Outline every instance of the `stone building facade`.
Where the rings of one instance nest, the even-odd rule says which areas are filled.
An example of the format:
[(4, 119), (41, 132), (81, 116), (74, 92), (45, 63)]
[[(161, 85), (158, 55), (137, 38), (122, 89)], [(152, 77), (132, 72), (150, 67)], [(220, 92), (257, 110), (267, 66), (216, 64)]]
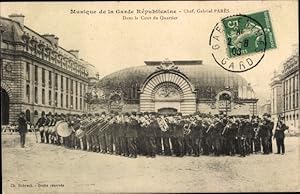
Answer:
[(298, 47), (295, 47), (294, 51), (291, 56), (282, 63), (281, 70), (280, 74), (275, 72), (273, 77), (271, 81), (271, 113), (274, 119), (277, 119), (278, 116), (284, 117), (285, 122), (290, 128), (290, 129), (294, 130), (299, 133), (300, 131), (300, 121), (299, 116), (300, 112), (299, 105), (300, 107), (299, 92), (299, 60)]
[(43, 112), (47, 114), (64, 113), (79, 114), (87, 112), (87, 105), (85, 101), (85, 96), (88, 90), (89, 78), (87, 67), (88, 62), (78, 58), (79, 50), (67, 50), (59, 46), (59, 38), (51, 34), (46, 34), (42, 35), (24, 25), (24, 15), (13, 14), (7, 18), (1, 17), (1, 98), (1, 116), (2, 124), (8, 124), (16, 121), (18, 115), (21, 111), (25, 112), (27, 119), (34, 123)]
[(103, 100), (93, 109), (96, 110), (126, 112), (136, 111), (137, 112), (157, 112), (169, 114), (180, 112), (184, 115), (192, 114), (196, 112), (210, 114), (217, 114), (221, 113), (229, 115), (257, 115), (257, 99), (251, 86), (244, 78), (237, 74), (229, 72), (215, 65), (203, 64), (201, 60), (193, 60), (171, 61), (167, 60), (165, 61), (145, 61), (146, 65), (127, 68), (113, 73), (100, 79), (97, 86), (103, 95)]

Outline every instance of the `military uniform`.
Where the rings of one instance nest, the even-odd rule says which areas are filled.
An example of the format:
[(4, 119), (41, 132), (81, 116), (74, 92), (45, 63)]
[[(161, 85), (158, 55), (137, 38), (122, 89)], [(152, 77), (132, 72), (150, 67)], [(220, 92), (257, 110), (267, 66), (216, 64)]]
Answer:
[[(42, 117), (38, 119), (37, 124), (36, 122), (36, 126), (38, 127), (39, 130), (41, 128), (39, 127), (44, 127), (45, 125), (46, 120), (45, 115), (42, 115)], [(43, 129), (43, 131), (40, 130), (40, 133), (41, 143), (44, 143), (45, 142), (44, 133), (45, 133)]]
[(281, 121), (280, 120), (277, 124), (275, 129), (274, 138), (276, 138), (277, 150), (277, 154), (280, 154), (280, 152), (283, 154), (285, 154), (285, 147), (284, 140), (285, 136), (284, 131), (288, 129), (288, 127)]
[(145, 129), (146, 133), (146, 144), (147, 156), (150, 157), (155, 157), (156, 155), (156, 140), (155, 142), (156, 136), (156, 131), (159, 126), (156, 120), (154, 121), (152, 121), (148, 127), (142, 127)]
[(136, 146), (137, 132), (139, 125), (137, 120), (135, 119), (131, 119), (129, 123), (127, 123), (126, 140), (127, 138), (128, 147), (129, 157), (137, 157), (137, 148)]

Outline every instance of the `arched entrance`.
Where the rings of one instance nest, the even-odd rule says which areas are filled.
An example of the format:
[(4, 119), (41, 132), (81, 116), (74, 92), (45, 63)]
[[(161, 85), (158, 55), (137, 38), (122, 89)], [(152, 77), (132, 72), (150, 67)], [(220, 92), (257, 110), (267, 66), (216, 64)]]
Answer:
[(173, 108), (160, 108), (162, 109), (158, 109), (158, 113), (168, 115), (173, 115), (177, 113), (177, 109)]
[(180, 112), (185, 115), (188, 114), (193, 114), (196, 110), (196, 97), (194, 88), (189, 80), (184, 74), (180, 72), (178, 68), (173, 65), (166, 65), (162, 64), (162, 65), (158, 67), (156, 71), (148, 76), (144, 82), (141, 88), (140, 97), (140, 112), (156, 112), (163, 111)]
[(219, 112), (221, 112), (225, 114), (226, 116), (230, 111), (231, 113), (231, 103), (232, 99), (231, 95), (232, 95), (231, 93), (227, 91), (222, 91), (224, 92), (220, 92), (217, 97), (218, 102), (219, 106)]
[(25, 117), (27, 121), (31, 121), (31, 114), (29, 109), (27, 109), (25, 113)]
[(1, 87), (1, 124), (3, 125), (7, 125), (9, 122), (9, 96), (6, 90)]

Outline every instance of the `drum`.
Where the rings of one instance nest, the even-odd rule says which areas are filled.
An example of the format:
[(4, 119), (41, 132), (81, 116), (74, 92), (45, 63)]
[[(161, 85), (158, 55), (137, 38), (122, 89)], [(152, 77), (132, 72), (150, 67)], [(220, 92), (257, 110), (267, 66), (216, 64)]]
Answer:
[(44, 131), (44, 127), (42, 125), (39, 129), (40, 132), (43, 132)]
[(62, 137), (66, 137), (70, 136), (73, 130), (73, 128), (69, 126), (67, 122), (63, 121), (61, 122), (59, 122), (56, 127), (57, 134), (61, 136)]

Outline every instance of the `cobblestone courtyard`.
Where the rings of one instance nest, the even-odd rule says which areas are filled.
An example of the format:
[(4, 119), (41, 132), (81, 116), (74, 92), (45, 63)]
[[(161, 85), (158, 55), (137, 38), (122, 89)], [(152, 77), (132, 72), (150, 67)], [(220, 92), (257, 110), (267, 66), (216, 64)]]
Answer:
[(161, 192), (224, 192), (233, 191), (237, 192), (246, 191), (300, 191), (300, 148), (299, 137), (290, 137), (286, 138), (286, 155), (278, 155), (274, 154), (268, 155), (252, 155), (245, 158), (224, 156), (220, 157), (207, 156), (178, 158), (174, 157), (159, 156), (155, 158), (138, 157), (137, 159), (133, 159), (117, 156), (67, 149), (53, 145), (35, 143), (35, 137), (31, 134), (27, 136), (27, 144), (25, 149), (21, 149), (19, 145), (19, 138), (17, 134), (9, 135), (2, 135), (2, 164), (3, 176), (2, 181), (4, 193), (12, 193), (21, 192), (25, 193), (66, 191), (73, 192)]

